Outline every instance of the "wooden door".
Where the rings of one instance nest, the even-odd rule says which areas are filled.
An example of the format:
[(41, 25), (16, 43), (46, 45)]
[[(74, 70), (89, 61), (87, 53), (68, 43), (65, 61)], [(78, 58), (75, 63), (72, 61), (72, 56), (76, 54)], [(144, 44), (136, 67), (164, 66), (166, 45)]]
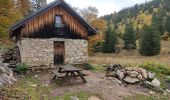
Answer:
[(64, 53), (65, 49), (64, 46), (64, 42), (60, 42), (56, 41), (58, 42), (54, 42), (54, 63), (55, 65), (60, 64), (64, 64)]

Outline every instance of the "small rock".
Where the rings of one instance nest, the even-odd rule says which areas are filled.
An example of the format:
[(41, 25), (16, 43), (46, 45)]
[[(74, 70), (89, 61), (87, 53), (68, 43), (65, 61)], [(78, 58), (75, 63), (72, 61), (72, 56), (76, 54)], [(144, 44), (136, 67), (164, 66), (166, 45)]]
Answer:
[(106, 79), (111, 80), (112, 80), (112, 77), (109, 77)]
[(91, 96), (91, 97), (87, 99), (89, 100), (102, 100), (98, 98), (99, 97)]
[(154, 95), (156, 93), (152, 91), (149, 91), (150, 96), (151, 95)]
[(154, 77), (154, 81), (153, 79), (151, 83), (155, 86), (160, 87), (160, 83), (161, 84), (159, 80), (155, 78)]
[(128, 76), (133, 77), (131, 78), (136, 78), (139, 73), (135, 71), (130, 71), (128, 74)]
[(4, 74), (6, 71), (3, 67), (0, 67), (0, 74)]
[(141, 68), (141, 73), (144, 79), (147, 79), (147, 71), (146, 70)]
[(33, 76), (36, 78), (39, 76), (37, 75)]
[(164, 91), (163, 94), (164, 95), (166, 96), (167, 94), (168, 93)]
[(78, 100), (80, 99), (74, 96), (69, 97), (72, 99), (70, 100)]
[(165, 90), (167, 91), (165, 92), (170, 93), (170, 90), (168, 89)]
[(117, 72), (116, 73), (120, 80), (121, 79), (122, 80), (125, 76), (123, 72), (121, 70), (117, 70)]
[(121, 83), (123, 82), (117, 79), (118, 78), (113, 78), (113, 81), (118, 84), (122, 86), (123, 84)]
[(148, 75), (148, 79), (153, 80), (155, 76), (155, 73), (149, 72)]
[(132, 67), (126, 67), (125, 70), (128, 71), (132, 71)]
[(143, 81), (144, 79), (140, 73), (137, 77), (140, 81)]
[(125, 69), (121, 69), (121, 70), (125, 75), (127, 73)]
[(139, 81), (139, 79), (135, 78), (133, 78), (128, 76), (126, 77), (125, 77), (124, 81), (131, 84), (138, 83)]
[(31, 84), (33, 85), (29, 85), (32, 87), (37, 87), (37, 84)]

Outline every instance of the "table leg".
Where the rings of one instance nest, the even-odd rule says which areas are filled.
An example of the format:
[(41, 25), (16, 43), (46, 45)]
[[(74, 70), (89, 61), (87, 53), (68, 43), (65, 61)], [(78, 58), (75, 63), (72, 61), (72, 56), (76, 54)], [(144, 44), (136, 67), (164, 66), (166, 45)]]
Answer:
[(81, 80), (82, 79), (84, 83), (88, 83), (87, 82), (80, 72), (78, 70), (77, 72), (79, 76), (80, 78), (81, 76)]
[(73, 72), (71, 72), (72, 77), (73, 76), (75, 76), (77, 75)]
[(55, 74), (52, 80), (56, 79), (57, 74), (56, 76)]
[(59, 68), (58, 72), (61, 73), (62, 71), (61, 72), (62, 68), (59, 67)]
[(67, 78), (69, 74), (69, 72), (66, 72), (65, 76), (64, 77), (61, 81), (61, 85), (64, 81), (66, 77)]

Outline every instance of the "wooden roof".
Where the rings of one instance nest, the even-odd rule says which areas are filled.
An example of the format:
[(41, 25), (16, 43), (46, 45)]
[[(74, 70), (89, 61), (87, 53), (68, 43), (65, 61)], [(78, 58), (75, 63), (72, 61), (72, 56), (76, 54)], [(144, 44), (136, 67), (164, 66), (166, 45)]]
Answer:
[(81, 17), (72, 7), (63, 0), (55, 0), (55, 1), (44, 7), (38, 10), (37, 11), (30, 14), (21, 20), (12, 25), (10, 29), (9, 37), (12, 37), (16, 35), (14, 32), (16, 30), (22, 27), (23, 26), (29, 21), (33, 19), (38, 16), (54, 7), (55, 7), (60, 4), (61, 5), (62, 5), (67, 8), (68, 8), (68, 9), (72, 15), (73, 16), (77, 19), (86, 27), (87, 27), (88, 31), (88, 35), (95, 35), (97, 33), (95, 29), (90, 26), (90, 24)]

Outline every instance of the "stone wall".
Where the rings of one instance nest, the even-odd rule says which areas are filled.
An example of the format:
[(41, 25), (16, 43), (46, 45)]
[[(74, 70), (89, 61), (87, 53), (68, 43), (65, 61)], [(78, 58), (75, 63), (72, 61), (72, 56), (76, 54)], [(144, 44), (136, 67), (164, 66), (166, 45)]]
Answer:
[(87, 62), (88, 58), (88, 44), (86, 40), (66, 40), (65, 43), (65, 63), (77, 64), (81, 64), (82, 63)]
[(31, 39), (25, 38), (23, 39), (16, 44), (19, 46), (21, 55), (21, 59), (22, 63), (24, 63), (32, 67), (35, 66), (47, 65), (48, 66), (54, 65), (54, 51), (53, 42), (56, 41), (63, 41), (65, 45), (65, 49), (64, 60), (65, 64), (79, 64), (84, 63), (88, 61), (88, 44), (86, 40), (74, 39), (63, 39), (59, 38), (47, 39)]
[(46, 40), (40, 39), (42, 40), (38, 39), (24, 39), (20, 41), (21, 42), (17, 44), (19, 44), (21, 59), (21, 62), (26, 64), (32, 67), (33, 66), (49, 65), (52, 65), (54, 61), (53, 52), (53, 41)]

